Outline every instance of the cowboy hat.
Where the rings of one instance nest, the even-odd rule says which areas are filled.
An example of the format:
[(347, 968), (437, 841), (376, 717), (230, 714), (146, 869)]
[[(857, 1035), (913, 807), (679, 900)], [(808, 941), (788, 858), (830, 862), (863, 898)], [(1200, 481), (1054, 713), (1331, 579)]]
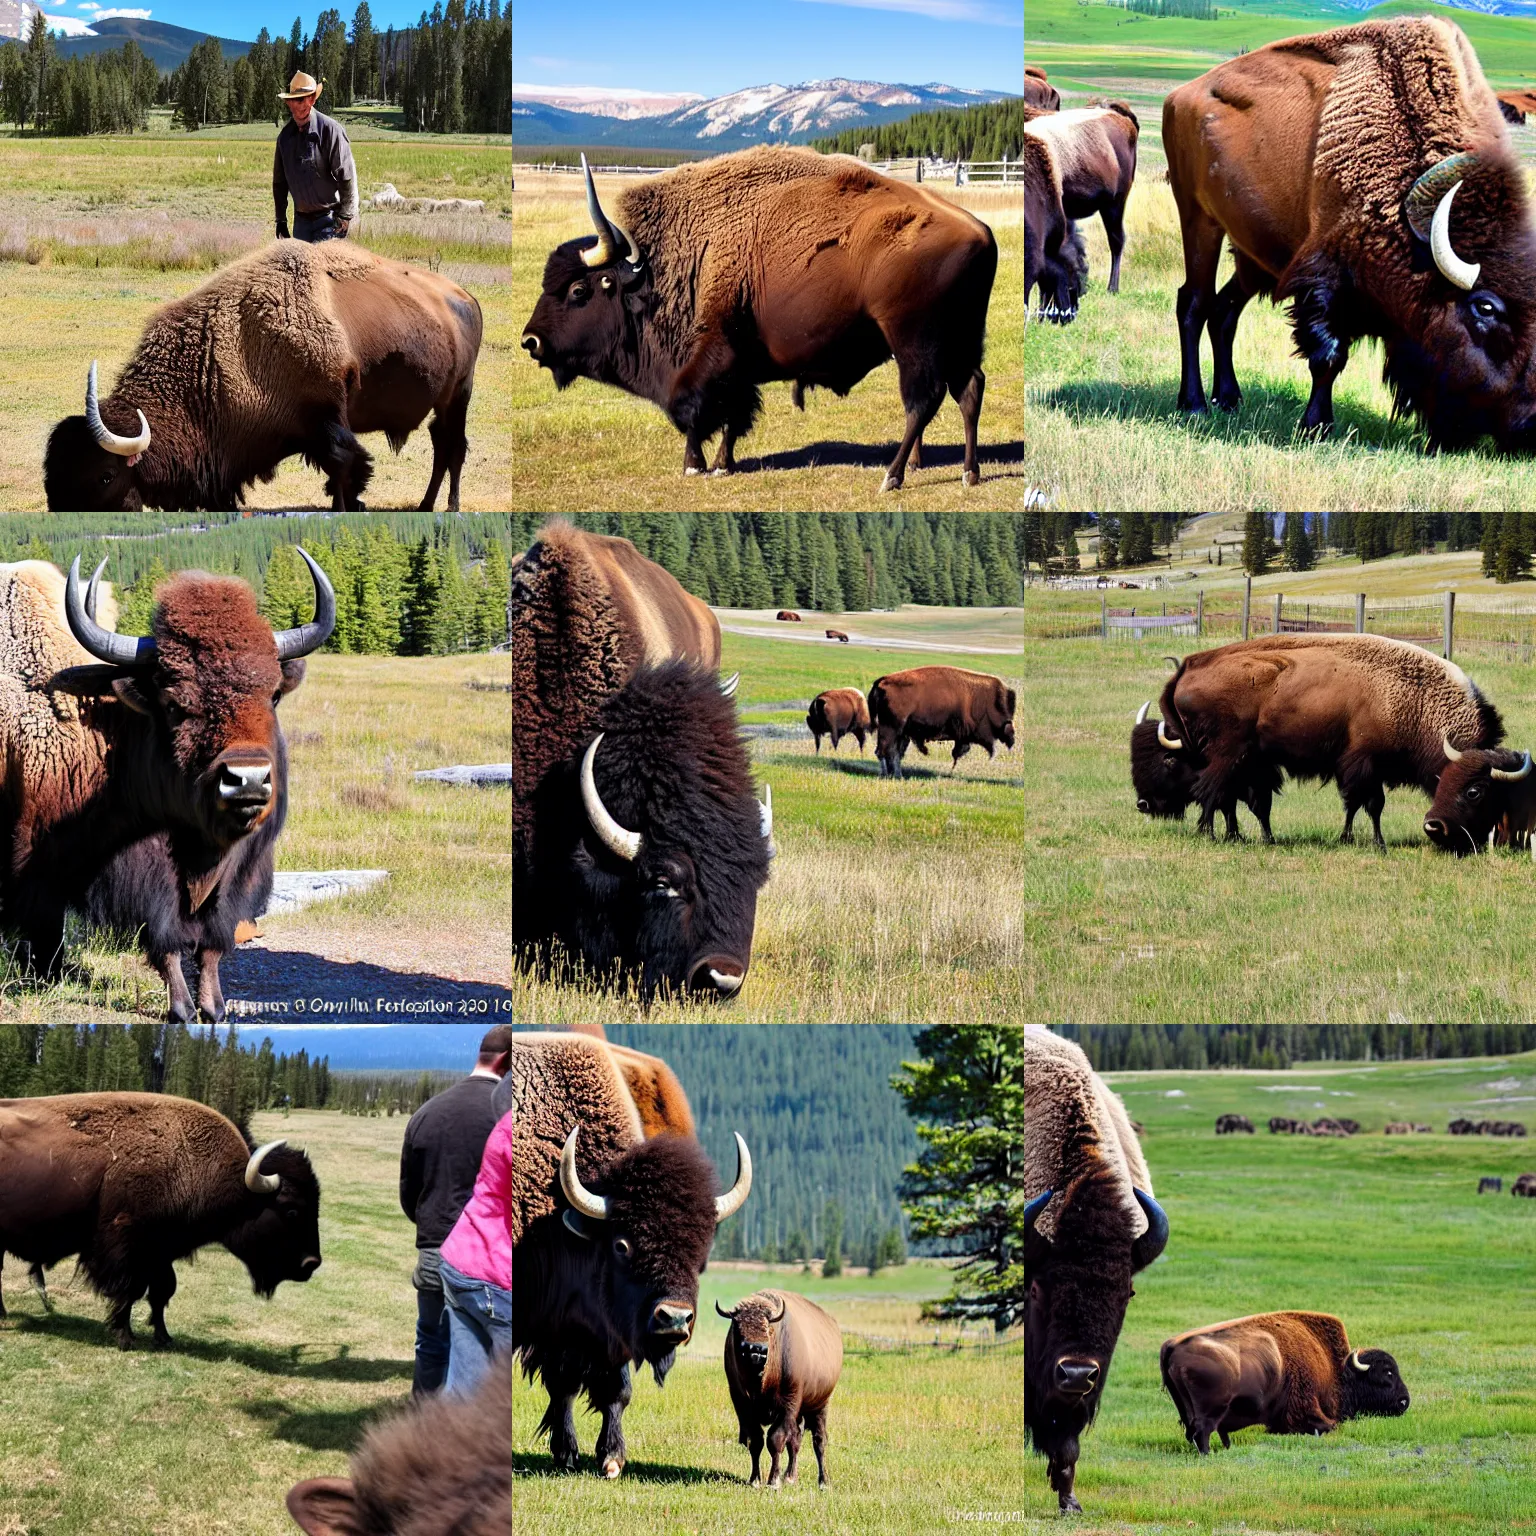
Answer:
[(279, 91), (277, 94), (280, 99), (291, 100), (311, 96), (317, 100), (323, 88), (323, 83), (318, 82), (309, 74), (297, 71), (290, 80), (287, 92)]

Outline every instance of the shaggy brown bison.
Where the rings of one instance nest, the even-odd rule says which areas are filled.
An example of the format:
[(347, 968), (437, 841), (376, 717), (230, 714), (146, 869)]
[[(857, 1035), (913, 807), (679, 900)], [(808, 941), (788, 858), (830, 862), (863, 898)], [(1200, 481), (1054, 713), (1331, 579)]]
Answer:
[(1025, 105), (1053, 112), (1059, 109), (1061, 101), (1059, 90), (1048, 82), (1046, 71), (1036, 66), (1026, 66), (1024, 81), (1024, 99)]
[(228, 264), (192, 293), (157, 310), (110, 394), (98, 399), (96, 363), (88, 371), (84, 414), (61, 420), (50, 436), (43, 468), (50, 510), (238, 508), (252, 482), (271, 479), (284, 459), (298, 453), (324, 474), (333, 509), (359, 508), (373, 461), (358, 435), (382, 431), (397, 451), (430, 412), (434, 467), (420, 509), (431, 510), (445, 473), (449, 479), (448, 511), (458, 511), (460, 476), (466, 450), (465, 426), (482, 332), (480, 304), (447, 277), (376, 255), (352, 242), (282, 240)]
[(1351, 1350), (1342, 1321), (1331, 1315), (1307, 1312), (1279, 1312), (1245, 1317), (1192, 1330), (1164, 1342), (1160, 1354), (1162, 1380), (1179, 1413), (1188, 1440), (1205, 1456), (1213, 1432), (1227, 1448), (1232, 1433), (1258, 1424), (1274, 1434), (1327, 1433), (1340, 1422), (1364, 1414), (1401, 1416), (1411, 1401), (1393, 1357), (1383, 1349)]
[(993, 758), (999, 741), (1011, 751), (1015, 742), (1016, 691), (995, 676), (948, 666), (928, 666), (879, 677), (868, 693), (869, 718), (877, 734), (877, 751), (882, 775), (902, 779), (901, 761), (910, 742), (925, 756), (928, 743), (935, 740), (952, 740), (952, 769), (974, 744), (984, 747)]
[[(762, 1290), (727, 1310), (715, 1302), (716, 1313), (730, 1321), (724, 1348), (724, 1364), (730, 1398), (738, 1418), (740, 1444), (749, 1448), (752, 1462), (751, 1486), (761, 1482), (760, 1462), (766, 1425), (770, 1463), (769, 1488), (795, 1482), (803, 1430), (810, 1429), (818, 1465), (818, 1485), (827, 1486), (826, 1453), (828, 1403), (839, 1378), (842, 1360), (842, 1339), (836, 1320), (806, 1297), (776, 1290)], [(787, 1444), (789, 1460), (781, 1478), (780, 1457)]]
[(862, 754), (871, 724), (866, 698), (858, 689), (842, 688), (823, 691), (812, 700), (805, 720), (813, 735), (818, 754), (823, 735), (830, 735), (833, 749), (837, 749), (842, 734), (854, 735)]
[(1527, 1172), (1520, 1175), (1515, 1181), (1511, 1191), (1512, 1195), (1522, 1197), (1536, 1197), (1536, 1173)]
[(776, 620), (787, 622), (803, 622), (801, 615), (792, 611), (784, 610), (779, 610), (776, 615)]
[(92, 1288), (111, 1303), (109, 1324), (121, 1349), (131, 1348), (130, 1308), (148, 1292), (155, 1348), (170, 1344), (164, 1310), (178, 1288), (173, 1263), (214, 1242), (221, 1243), (246, 1265), (256, 1293), (269, 1299), (283, 1280), (306, 1282), (321, 1264), (318, 1224), (319, 1186), (307, 1156), (279, 1140), (254, 1148), (231, 1121), (207, 1106), (172, 1096), (142, 1093), (90, 1093), (0, 1101), (0, 1258), (9, 1251), (40, 1270), (74, 1254)]
[(1238, 1114), (1223, 1114), (1217, 1118), (1215, 1125), (1215, 1133), (1219, 1135), (1239, 1133), (1255, 1134), (1255, 1129), (1250, 1119)]
[(847, 633), (833, 629), (827, 629), (825, 632), (826, 638), (844, 643), (848, 643), (850, 638)]
[(1503, 116), (1508, 123), (1519, 125), (1525, 125), (1527, 118), (1527, 114), (1536, 110), (1536, 92), (1528, 91), (1506, 91), (1497, 93), (1497, 99)]
[(1064, 211), (1060, 165), (1051, 144), (1044, 139), (1026, 134), (1023, 143), (1023, 175), (1025, 195), (1025, 285), (1026, 307), (1038, 287), (1037, 319), (1065, 325), (1075, 319), (1087, 278), (1087, 261), (1085, 240)]
[(1497, 1176), (1480, 1176), (1477, 1193), (1480, 1195), (1487, 1192), (1502, 1193), (1502, 1179)]

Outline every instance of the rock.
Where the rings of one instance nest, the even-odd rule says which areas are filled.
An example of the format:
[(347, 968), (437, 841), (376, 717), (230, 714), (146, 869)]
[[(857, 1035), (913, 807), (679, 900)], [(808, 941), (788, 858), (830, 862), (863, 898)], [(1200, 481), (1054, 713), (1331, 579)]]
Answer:
[(467, 766), (463, 765), (414, 772), (413, 777), (418, 780), (430, 780), (461, 785), (495, 785), (511, 783), (512, 772), (511, 763)]
[(279, 872), (275, 874), (273, 892), (261, 916), (271, 916), (296, 912), (315, 903), (369, 889), (387, 879), (389, 874), (388, 870), (340, 870), (321, 872)]

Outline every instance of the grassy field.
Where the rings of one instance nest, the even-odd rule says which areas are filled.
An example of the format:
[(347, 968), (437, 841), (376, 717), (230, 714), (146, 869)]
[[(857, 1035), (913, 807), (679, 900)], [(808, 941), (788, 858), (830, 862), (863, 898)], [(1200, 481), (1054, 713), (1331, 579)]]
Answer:
[[(1136, 812), (1127, 750), (1134, 714), (1144, 699), (1157, 697), (1169, 672), (1162, 654), (1182, 655), (1209, 642), (1166, 639), (1143, 645), (1079, 641), (1033, 645), (1026, 660), (1020, 736), (1025, 778), (1023, 985), (1025, 1015), (1043, 1021), (1514, 1021), (1529, 1018), (1536, 973), (1536, 875), (1529, 860), (1510, 851), (1457, 861), (1436, 852), (1421, 832), (1426, 798), (1408, 788), (1390, 792), (1382, 822), (1389, 852), (1374, 852), (1369, 840), (1341, 846), (1342, 804), (1334, 786), (1288, 784), (1272, 811), (1277, 846), (1215, 844), (1195, 836), (1193, 822), (1155, 821)], [(1529, 666), (1473, 657), (1466, 670), (1502, 711), (1510, 743), (1536, 746), (1536, 703)], [(1258, 835), (1245, 808), (1239, 812), (1245, 835)]]
[[(1109, 1080), (1146, 1131), (1143, 1147), (1173, 1234), (1163, 1259), (1138, 1277), (1096, 1426), (1084, 1438), (1076, 1488), (1087, 1515), (1071, 1525), (1082, 1536), (1149, 1536), (1154, 1533), (1281, 1532), (1313, 1536), (1507, 1536), (1536, 1529), (1536, 1315), (1522, 1303), (1536, 1256), (1536, 1205), (1509, 1197), (1510, 1178), (1536, 1163), (1528, 1143), (1447, 1137), (1444, 1126), (1455, 1116), (1526, 1119), (1536, 1095), (1536, 1053), (1519, 1057), (1395, 1064), (1296, 1065), (1290, 1072), (1115, 1073)], [(1332, 1312), (1344, 1320), (1353, 1346), (1384, 1348), (1396, 1357), (1413, 1401), (1405, 1417), (1350, 1420), (1325, 1438), (1278, 1437), (1250, 1428), (1203, 1461), (1184, 1440), (1177, 1413), (1161, 1387), (1157, 1353), (1163, 1339), (1195, 1326), (1256, 1312), (1289, 1308)], [(1358, 1119), (1364, 1130), (1352, 1140), (1272, 1137), (1262, 1127), (1273, 1113), (1309, 1119), (1325, 1113)], [(1025, 1475), (1027, 1531), (1059, 1529), (1042, 1459), (1031, 1458)], [(1212, 1123), (1221, 1112), (1246, 1113), (1258, 1135), (1215, 1138)], [(1382, 1137), (1383, 1123), (1400, 1118), (1432, 1123), (1434, 1136)], [(1505, 1176), (1505, 1195), (1477, 1197), (1477, 1180), (1486, 1173)]]
[[(0, 398), (0, 505), (16, 511), (43, 507), (41, 464), (47, 436), (57, 419), (82, 410), (85, 372), (99, 356), (104, 389), (130, 354), (152, 309), (197, 287), (212, 269), (272, 239), (271, 124), (192, 134), (61, 139), (0, 137), (0, 373), (8, 382)], [(515, 356), (510, 281), (512, 163), (505, 142), (462, 135), (449, 140), (375, 130), (361, 134), (354, 148), (362, 199), (390, 180), (404, 195), (484, 199), (486, 212), (436, 215), (363, 212), (353, 232), (357, 241), (382, 255), (438, 269), (473, 292), (483, 308), (485, 328), (468, 428), (470, 448), (461, 487), (465, 509), (497, 510), (506, 506), (511, 409), (504, 370)], [(372, 506), (416, 506), (431, 472), (431, 445), (424, 428), (395, 456), (379, 436), (366, 441), (377, 462), (367, 498)], [(271, 484), (252, 487), (248, 504), (261, 507), (312, 506), (323, 492), (322, 477), (292, 459)]]
[[(683, 477), (683, 439), (656, 405), (585, 379), (558, 393), (549, 373), (523, 354), (510, 376), (513, 428), (512, 496), (516, 505), (534, 510), (738, 509), (853, 510), (887, 505), (878, 492), (883, 469), (894, 455), (904, 420), (894, 362), (875, 370), (841, 400), (827, 391), (808, 391), (804, 415), (790, 403), (788, 383), (765, 386), (763, 413), (736, 453), (742, 472), (732, 477)], [(1024, 497), (1019, 462), (1023, 423), (1022, 186), (972, 187), (946, 192), (989, 224), (998, 238), (1000, 261), (989, 310), (985, 361), (987, 387), (978, 430), (982, 485), (968, 489), (959, 483), (963, 434), (958, 408), (948, 398), (924, 435), (925, 468), (909, 471), (896, 503), (920, 510), (1016, 508)], [(547, 255), (557, 244), (591, 231), (579, 176), (524, 173), (513, 196), (512, 306), (519, 336), (537, 301)], [(626, 180), (611, 176), (599, 190), (609, 208)]]
[[(1020, 1018), (1020, 969), (1029, 965), (1017, 911), (1023, 811), (1017, 755), (1001, 748), (993, 760), (974, 747), (951, 776), (949, 747), (935, 743), (927, 760), (909, 749), (902, 783), (879, 779), (872, 740), (861, 758), (851, 737), (835, 755), (828, 740), (818, 757), (804, 722), (805, 706), (776, 708), (836, 686), (868, 687), (880, 674), (921, 665), (953, 665), (994, 673), (1021, 688), (1022, 657), (836, 646), (820, 652), (811, 644), (734, 634), (723, 635), (722, 671), (742, 671), (738, 700), (743, 725), (784, 729), (788, 736), (761, 734), (752, 742), (755, 776), (773, 787), (777, 857), (759, 898), (751, 968), (739, 998), (728, 1007), (732, 1020), (788, 1022), (929, 1022)], [(710, 1020), (722, 1017), (718, 1005), (661, 1001), (644, 1013), (636, 1000), (517, 976), (513, 980), (513, 1018), (537, 1023)], [(979, 644), (970, 610), (928, 611), (922, 633), (936, 643), (949, 631), (955, 644)], [(821, 615), (838, 628), (878, 634), (898, 615)], [(991, 640), (1002, 610), (984, 610)]]
[[(922, 1346), (934, 1337), (934, 1325), (917, 1323), (919, 1301), (948, 1292), (948, 1274), (937, 1264), (916, 1261), (872, 1278), (858, 1271), (829, 1282), (791, 1266), (710, 1265), (700, 1280), (698, 1331), (660, 1391), (647, 1373), (637, 1373), (633, 1401), (624, 1418), (630, 1460), (620, 1481), (609, 1484), (593, 1474), (591, 1456), (598, 1420), (578, 1413), (577, 1432), (586, 1460), (581, 1476), (553, 1475), (546, 1441), (534, 1434), (548, 1396), (515, 1377), (513, 1413), (514, 1504), (518, 1531), (570, 1536), (611, 1525), (640, 1536), (703, 1532), (732, 1536), (783, 1531), (852, 1536), (878, 1531), (938, 1531), (978, 1513), (1016, 1510), (1021, 1339), (987, 1351), (933, 1351)], [(741, 1445), (720, 1362), (727, 1325), (714, 1311), (715, 1299), (728, 1307), (765, 1284), (800, 1292), (833, 1313), (845, 1333), (845, 1361), (830, 1410), (827, 1459), (831, 1488), (818, 1490), (810, 1439), (803, 1444), (798, 1484), (773, 1492), (747, 1486), (751, 1459)], [(850, 1334), (913, 1338), (915, 1352), (867, 1352)]]
[[(382, 965), (408, 970), (451, 964), (455, 973), (500, 982), (509, 966), (510, 800), (507, 790), (466, 788), (413, 779), (415, 769), (509, 759), (510, 715), (506, 693), (485, 686), (510, 684), (510, 657), (392, 658), (320, 655), (309, 658), (306, 681), (282, 705), (281, 718), (290, 748), (290, 811), (276, 854), (279, 870), (389, 869), (391, 878), (371, 890), (261, 923), (275, 945), (322, 934), (329, 950), (364, 950)], [(0, 1016), (20, 1022), (107, 1017), (126, 1011), (163, 1012), (166, 988), (134, 950), (126, 952), (73, 926), (78, 975), (45, 990), (21, 981), (7, 955), (0, 983)]]
[(135, 1309), (136, 1350), (120, 1355), (104, 1324), (106, 1307), (64, 1263), (50, 1274), (55, 1313), (48, 1319), (14, 1257), (3, 1268), (9, 1318), (0, 1322), (4, 1409), (0, 1414), (0, 1530), (11, 1536), (291, 1536), (295, 1529), (282, 1503), (290, 1485), (306, 1477), (346, 1475), (348, 1454), (372, 1420), (407, 1403), (411, 1383), (416, 1299), (409, 1281), (415, 1259), (414, 1230), (398, 1209), (398, 1167), (403, 1121), (302, 1112), (254, 1116), (257, 1139), (290, 1138), (308, 1151), (321, 1183), (322, 1267), (307, 1285), (283, 1284), (269, 1304), (253, 1296), (246, 1268), (217, 1245), (178, 1269), (178, 1289), (166, 1316), (176, 1347), (159, 1355), (146, 1349), (147, 1305)]

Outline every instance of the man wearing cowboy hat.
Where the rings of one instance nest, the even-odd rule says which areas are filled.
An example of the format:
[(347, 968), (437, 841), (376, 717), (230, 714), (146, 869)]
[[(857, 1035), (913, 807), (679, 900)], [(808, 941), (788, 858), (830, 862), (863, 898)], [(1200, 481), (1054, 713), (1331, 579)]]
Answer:
[(287, 200), (291, 194), (295, 210), (293, 235), (310, 243), (345, 237), (357, 212), (356, 172), (347, 135), (339, 123), (314, 109), (322, 87), (313, 77), (300, 71), (291, 78), (288, 91), (277, 94), (287, 105), (292, 119), (279, 131), (274, 152), (273, 181), (277, 239), (288, 238)]

